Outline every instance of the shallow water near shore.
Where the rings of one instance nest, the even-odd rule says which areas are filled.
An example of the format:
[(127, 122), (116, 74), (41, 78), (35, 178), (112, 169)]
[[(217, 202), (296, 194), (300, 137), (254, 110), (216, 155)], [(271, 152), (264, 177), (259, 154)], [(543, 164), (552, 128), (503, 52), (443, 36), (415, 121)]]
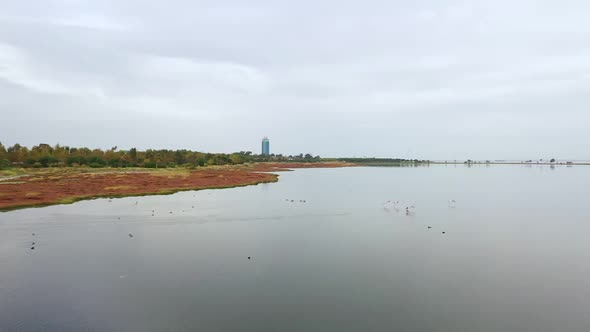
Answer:
[[(590, 171), (588, 167), (496, 165), (492, 166), (434, 165), (417, 167), (305, 169), (281, 173), (279, 182), (239, 188), (182, 192), (171, 195), (88, 200), (72, 204), (0, 213), (0, 331), (177, 331), (188, 330), (211, 331), (590, 331), (587, 313), (590, 303)], [(416, 206), (406, 214), (405, 206)]]

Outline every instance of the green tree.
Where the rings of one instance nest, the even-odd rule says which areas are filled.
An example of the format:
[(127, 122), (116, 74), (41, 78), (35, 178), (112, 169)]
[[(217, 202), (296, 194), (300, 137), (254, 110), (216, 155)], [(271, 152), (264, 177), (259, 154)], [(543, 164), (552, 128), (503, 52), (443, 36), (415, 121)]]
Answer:
[(8, 159), (7, 158), (7, 153), (6, 149), (2, 143), (0, 141), (0, 160)]
[(230, 163), (235, 165), (239, 164), (243, 164), (244, 163), (244, 159), (242, 155), (238, 153), (234, 153), (230, 155), (229, 158)]
[(134, 146), (134, 148), (131, 148), (129, 152), (129, 156), (130, 156), (132, 162), (137, 162), (137, 150)]
[(185, 155), (186, 151), (184, 150), (176, 150), (174, 154), (174, 161), (176, 165), (182, 165), (186, 163), (186, 159)]
[(7, 149), (7, 156), (10, 161), (14, 163), (21, 163), (25, 161), (27, 159), (29, 152), (28, 148), (24, 147), (23, 147), (19, 144), (17, 143)]
[(5, 169), (9, 167), (10, 163), (10, 162), (8, 159), (7, 151), (3, 144), (0, 141), (0, 169)]

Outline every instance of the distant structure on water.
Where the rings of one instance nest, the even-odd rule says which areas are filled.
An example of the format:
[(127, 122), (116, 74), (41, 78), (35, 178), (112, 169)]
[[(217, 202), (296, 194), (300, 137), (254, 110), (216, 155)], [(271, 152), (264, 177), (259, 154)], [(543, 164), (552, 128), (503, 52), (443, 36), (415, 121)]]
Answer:
[(262, 155), (269, 156), (270, 154), (270, 143), (268, 137), (264, 137), (262, 140)]

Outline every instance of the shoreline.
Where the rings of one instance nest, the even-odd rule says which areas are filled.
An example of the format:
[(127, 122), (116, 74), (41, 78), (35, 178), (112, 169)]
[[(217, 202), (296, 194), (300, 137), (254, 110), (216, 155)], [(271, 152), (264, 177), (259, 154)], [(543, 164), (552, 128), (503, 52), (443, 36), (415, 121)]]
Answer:
[[(73, 167), (38, 169), (16, 169), (14, 175), (0, 176), (0, 213), (21, 209), (45, 207), (55, 205), (71, 204), (79, 201), (106, 198), (114, 198), (168, 195), (184, 191), (196, 191), (210, 189), (225, 189), (278, 182), (280, 177), (277, 173), (306, 168), (380, 167), (396, 167), (391, 164), (370, 164), (343, 162), (318, 162), (308, 163), (286, 162), (269, 162), (230, 166), (211, 166), (192, 170), (181, 168), (149, 169), (141, 168), (102, 168), (98, 169)], [(568, 164), (564, 163), (478, 162), (467, 163), (461, 162), (429, 162), (418, 166), (439, 165), (463, 165), (468, 167), (477, 166), (504, 165), (567, 167), (580, 166), (590, 166), (590, 163), (578, 163)]]
[(194, 191), (210, 189), (224, 189), (279, 182), (279, 175), (272, 172), (290, 171), (297, 168), (328, 168), (351, 167), (356, 165), (348, 163), (261, 163), (249, 165), (229, 166), (213, 166), (195, 170), (181, 169), (113, 169), (67, 168), (19, 170), (23, 173), (16, 176), (0, 177), (0, 212), (5, 212), (22, 209), (44, 207), (54, 205), (71, 204), (79, 201), (103, 198), (116, 198), (161, 195), (168, 195), (184, 191)]
[(478, 165), (484, 165), (482, 166), (491, 165), (512, 165), (535, 166), (590, 166), (590, 162), (575, 162), (567, 163), (561, 162), (557, 163), (557, 162), (553, 163), (547, 162), (470, 162), (472, 163), (464, 162), (458, 162), (460, 161), (454, 162), (435, 161), (431, 161), (427, 164), (446, 165), (471, 165), (469, 166)]

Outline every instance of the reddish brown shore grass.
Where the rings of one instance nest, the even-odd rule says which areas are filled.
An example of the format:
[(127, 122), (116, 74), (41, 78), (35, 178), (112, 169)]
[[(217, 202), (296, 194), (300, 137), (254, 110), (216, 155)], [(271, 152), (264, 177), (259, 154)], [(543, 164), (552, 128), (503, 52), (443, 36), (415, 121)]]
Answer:
[(292, 168), (329, 167), (343, 167), (352, 165), (341, 163), (264, 163), (251, 166), (225, 167), (208, 167), (195, 170), (177, 169), (154, 170), (138, 169), (129, 170), (113, 169), (102, 169), (98, 170), (74, 168), (62, 168), (43, 170), (26, 170), (22, 176), (7, 178), (0, 177), (0, 210), (10, 210), (19, 208), (71, 203), (80, 200), (101, 197), (115, 197), (169, 194), (180, 191), (220, 188), (227, 188), (273, 182), (278, 181), (278, 175), (266, 172), (283, 171)]

